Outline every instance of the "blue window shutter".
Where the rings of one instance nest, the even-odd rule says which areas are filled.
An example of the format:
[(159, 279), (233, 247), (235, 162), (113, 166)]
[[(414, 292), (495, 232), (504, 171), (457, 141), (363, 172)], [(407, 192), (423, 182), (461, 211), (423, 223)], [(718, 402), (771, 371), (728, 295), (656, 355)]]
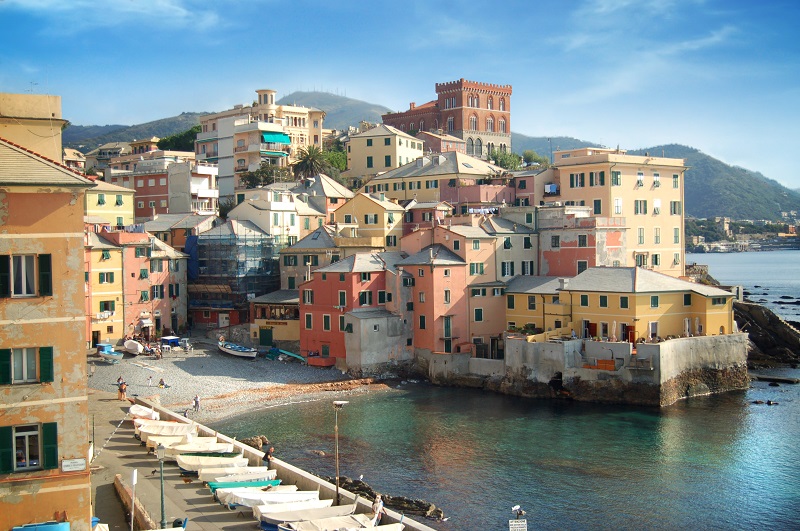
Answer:
[(2, 426), (0, 429), (0, 473), (9, 473), (13, 472), (14, 468), (13, 437), (13, 428), (10, 426)]
[(50, 254), (43, 254), (38, 256), (39, 276), (39, 296), (50, 296), (53, 294), (52, 289), (52, 263)]
[(58, 440), (57, 423), (54, 422), (50, 423), (42, 423), (42, 444), (43, 450), (42, 469), (55, 469), (59, 467), (58, 452)]
[(54, 382), (53, 352), (53, 347), (40, 347), (39, 350), (40, 382)]
[(11, 349), (0, 349), (0, 385), (12, 383), (11, 370)]

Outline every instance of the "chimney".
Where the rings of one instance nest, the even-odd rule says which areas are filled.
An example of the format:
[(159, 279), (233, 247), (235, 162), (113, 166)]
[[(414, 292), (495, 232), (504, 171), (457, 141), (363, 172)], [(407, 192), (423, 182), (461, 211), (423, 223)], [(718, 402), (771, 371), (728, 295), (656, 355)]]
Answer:
[(569, 279), (567, 278), (559, 278), (559, 289), (564, 290), (566, 290), (569, 286)]
[(385, 198), (385, 194), (386, 193), (382, 192), (380, 194), (380, 199), (381, 201), (385, 201), (386, 197)]
[(410, 105), (410, 110), (413, 110), (415, 107), (415, 102), (411, 102)]

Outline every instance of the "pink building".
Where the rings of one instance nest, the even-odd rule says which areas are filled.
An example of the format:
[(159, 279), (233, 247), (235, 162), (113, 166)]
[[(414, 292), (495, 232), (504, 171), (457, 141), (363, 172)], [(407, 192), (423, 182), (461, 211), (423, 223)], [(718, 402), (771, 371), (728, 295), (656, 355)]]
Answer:
[(453, 213), (453, 206), (448, 203), (441, 201), (428, 201), (418, 202), (414, 200), (400, 202), (406, 210), (404, 214), (402, 231), (404, 236), (414, 231), (425, 228), (432, 228), (436, 223), (440, 224), (443, 223), (445, 218)]

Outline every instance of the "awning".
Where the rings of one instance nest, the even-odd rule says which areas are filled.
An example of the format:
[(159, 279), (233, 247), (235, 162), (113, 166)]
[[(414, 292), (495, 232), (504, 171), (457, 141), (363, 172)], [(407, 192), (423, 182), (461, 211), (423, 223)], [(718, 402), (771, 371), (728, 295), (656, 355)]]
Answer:
[(291, 140), (287, 134), (280, 132), (262, 132), (262, 139), (264, 143), (270, 143), (291, 144)]
[(140, 321), (140, 325), (144, 327), (147, 326), (152, 326), (153, 324), (152, 320), (150, 319), (141, 319)]
[(280, 151), (270, 151), (262, 150), (261, 149), (260, 154), (269, 156), (280, 157), (287, 157), (288, 155), (287, 153)]

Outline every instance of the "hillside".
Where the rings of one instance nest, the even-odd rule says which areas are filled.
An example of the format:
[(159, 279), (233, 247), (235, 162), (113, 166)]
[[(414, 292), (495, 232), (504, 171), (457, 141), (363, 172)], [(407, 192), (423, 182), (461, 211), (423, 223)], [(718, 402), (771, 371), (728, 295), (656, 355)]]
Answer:
[[(755, 171), (728, 165), (693, 148), (676, 144), (669, 144), (627, 151), (631, 154), (650, 153), (685, 159), (689, 169), (686, 173), (685, 212), (688, 216), (703, 218), (722, 216), (738, 219), (762, 219), (779, 221), (781, 211), (800, 210), (800, 191), (789, 189)], [(111, 125), (103, 126), (70, 126), (64, 132), (64, 146), (78, 149), (85, 153), (105, 143), (172, 135), (186, 130), (199, 123), (199, 117), (206, 113), (187, 113), (134, 126)], [(279, 103), (315, 107), (326, 112), (324, 127), (342, 129), (350, 125), (356, 125), (362, 120), (379, 123), (382, 115), (389, 111), (387, 107), (324, 92), (295, 92), (280, 99)], [(550, 150), (565, 149), (599, 145), (595, 142), (565, 137), (532, 137), (512, 132), (512, 144), (514, 152), (519, 153), (531, 149), (544, 156), (550, 156)]]
[(290, 105), (295, 105), (318, 108), (326, 112), (324, 127), (343, 130), (352, 125), (357, 126), (362, 119), (374, 123), (381, 123), (381, 115), (391, 111), (387, 107), (324, 92), (306, 92), (298, 91), (285, 96), (278, 100), (277, 104)]
[(161, 138), (188, 130), (199, 123), (199, 117), (209, 113), (197, 113), (185, 112), (180, 115), (131, 126), (118, 125), (98, 126), (69, 126), (62, 135), (64, 147), (70, 147), (86, 153), (106, 143), (113, 142), (127, 142), (154, 137)]

